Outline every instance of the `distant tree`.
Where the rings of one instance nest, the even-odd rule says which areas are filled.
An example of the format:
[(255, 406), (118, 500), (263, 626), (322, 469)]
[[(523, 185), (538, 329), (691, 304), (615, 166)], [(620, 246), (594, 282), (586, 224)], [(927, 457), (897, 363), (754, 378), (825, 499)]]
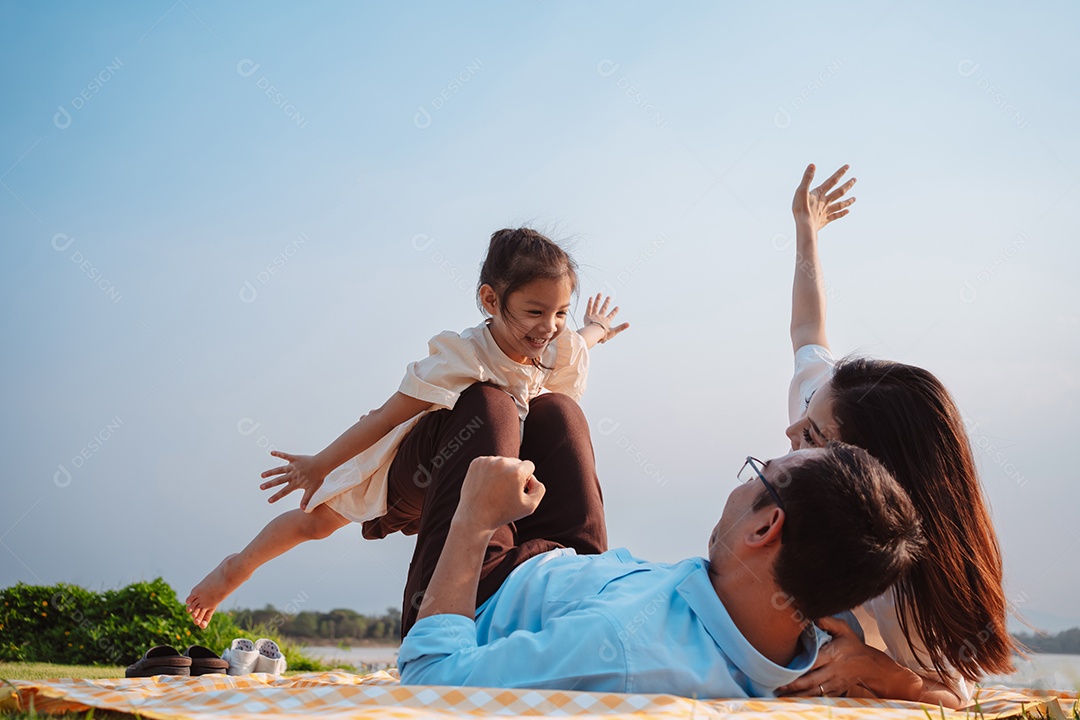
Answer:
[(1080, 627), (1066, 630), (1053, 635), (1045, 634), (1034, 634), (1022, 633), (1014, 635), (1017, 640), (1033, 652), (1042, 653), (1067, 654), (1080, 654)]
[(278, 610), (271, 604), (260, 610), (238, 609), (230, 612), (238, 626), (249, 630), (261, 624), (269, 624), (277, 627), (283, 636), (300, 640), (308, 639), (345, 640), (396, 640), (400, 637), (401, 623), (401, 613), (398, 607), (388, 607), (383, 615), (365, 615), (347, 608), (336, 608), (328, 612), (311, 611), (307, 610), (291, 615)]
[(302, 611), (283, 624), (282, 629), (282, 633), (288, 636), (313, 638), (318, 636), (319, 618), (319, 614), (309, 611)]

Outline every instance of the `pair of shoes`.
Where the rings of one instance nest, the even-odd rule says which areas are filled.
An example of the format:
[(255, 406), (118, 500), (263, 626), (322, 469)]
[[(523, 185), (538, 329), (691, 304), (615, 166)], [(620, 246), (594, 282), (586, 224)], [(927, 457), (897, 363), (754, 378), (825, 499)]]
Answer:
[(198, 676), (210, 673), (226, 673), (229, 664), (206, 647), (195, 645), (189, 646), (182, 655), (172, 646), (160, 645), (148, 649), (140, 659), (126, 669), (125, 674), (126, 678), (149, 677), (157, 675), (186, 676)]
[(267, 673), (277, 675), (284, 673), (287, 667), (286, 659), (275, 642), (266, 638), (259, 639), (254, 643), (247, 639), (239, 638), (233, 641), (230, 647), (223, 652), (222, 657), (228, 664), (228, 674), (233, 676), (254, 673)]

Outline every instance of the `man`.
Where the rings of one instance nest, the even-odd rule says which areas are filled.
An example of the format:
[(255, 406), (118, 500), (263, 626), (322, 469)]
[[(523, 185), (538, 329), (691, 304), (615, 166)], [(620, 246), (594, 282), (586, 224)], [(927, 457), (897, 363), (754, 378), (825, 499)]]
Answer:
[[(409, 583), (399, 664), (403, 683), (550, 688), (723, 697), (769, 696), (810, 669), (826, 636), (810, 620), (839, 613), (883, 592), (912, 562), (921, 542), (914, 508), (902, 489), (880, 464), (860, 449), (844, 445), (798, 451), (767, 463), (748, 459), (739, 477), (746, 480), (731, 493), (709, 541), (708, 556), (671, 564), (643, 563), (624, 550), (577, 555), (569, 527), (557, 527), (559, 517), (597, 506), (579, 499), (591, 493), (593, 474), (545, 473), (572, 455), (580, 467), (589, 435), (579, 408), (565, 396), (550, 396), (544, 430), (517, 436), (516, 418), (496, 390), (474, 385), (431, 431), (431, 438), (452, 437), (465, 418), (482, 417), (493, 435), (453, 458), (428, 488)], [(520, 528), (555, 527), (560, 541), (546, 545)], [(520, 441), (522, 451), (476, 458), (475, 451)], [(539, 463), (528, 457), (544, 446)], [(540, 543), (540, 552), (517, 552)], [(591, 551), (602, 552), (593, 536)]]

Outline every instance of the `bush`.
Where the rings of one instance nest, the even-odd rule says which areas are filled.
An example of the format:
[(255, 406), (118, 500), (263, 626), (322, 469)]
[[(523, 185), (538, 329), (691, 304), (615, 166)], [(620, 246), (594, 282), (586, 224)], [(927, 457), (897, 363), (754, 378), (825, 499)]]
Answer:
[(260, 637), (269, 637), (279, 643), (292, 670), (324, 670), (320, 664), (302, 655), (295, 646), (280, 639), (275, 629), (267, 625), (244, 631), (237, 626), (228, 612), (217, 612), (205, 630), (195, 626), (173, 590), (161, 577), (149, 582), (138, 582), (120, 589), (95, 592), (76, 586), (62, 583), (53, 586), (15, 585), (0, 592), (0, 661), (75, 664), (129, 665), (142, 656), (147, 648), (157, 645), (172, 645), (182, 652), (190, 644), (204, 645), (219, 653), (235, 638), (244, 637), (254, 640)]

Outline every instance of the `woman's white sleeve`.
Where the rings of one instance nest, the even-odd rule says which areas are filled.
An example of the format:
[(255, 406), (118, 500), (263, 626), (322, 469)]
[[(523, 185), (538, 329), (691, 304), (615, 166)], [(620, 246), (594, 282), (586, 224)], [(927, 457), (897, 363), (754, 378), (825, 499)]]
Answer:
[(794, 423), (804, 416), (811, 394), (832, 377), (833, 370), (836, 362), (828, 348), (818, 345), (807, 345), (796, 350), (794, 358), (794, 374), (789, 387), (789, 423)]

